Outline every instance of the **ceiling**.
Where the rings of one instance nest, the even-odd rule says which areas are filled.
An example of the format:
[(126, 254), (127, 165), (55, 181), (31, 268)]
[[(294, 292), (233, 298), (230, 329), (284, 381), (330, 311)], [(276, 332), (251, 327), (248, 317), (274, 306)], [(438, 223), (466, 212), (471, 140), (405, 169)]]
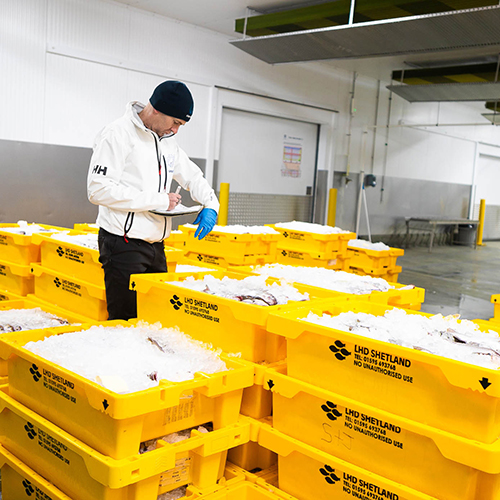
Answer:
[[(321, 4), (332, 0), (312, 0), (308, 1), (300, 0), (184, 0), (114, 0), (120, 3), (125, 4), (184, 22), (205, 28), (228, 36), (230, 40), (237, 40), (242, 38), (241, 34), (235, 32), (235, 20), (247, 15), (266, 14), (286, 9), (292, 9)], [(500, 51), (500, 40), (498, 46), (469, 48), (426, 53), (339, 60), (321, 60), (321, 64), (349, 71), (357, 71), (358, 74), (390, 82), (392, 71), (432, 65), (444, 65), (461, 60), (482, 59), (489, 57), (497, 58)], [(246, 9), (250, 2), (252, 8)], [(306, 62), (293, 64), (312, 64)]]

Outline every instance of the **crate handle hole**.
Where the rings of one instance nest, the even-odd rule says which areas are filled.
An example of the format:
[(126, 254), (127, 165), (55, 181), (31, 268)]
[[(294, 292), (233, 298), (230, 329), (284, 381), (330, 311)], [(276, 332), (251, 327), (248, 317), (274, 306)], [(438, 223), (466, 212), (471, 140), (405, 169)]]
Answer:
[(137, 469), (133, 470), (131, 474), (133, 476), (131, 477), (136, 477), (140, 475), (140, 469)]

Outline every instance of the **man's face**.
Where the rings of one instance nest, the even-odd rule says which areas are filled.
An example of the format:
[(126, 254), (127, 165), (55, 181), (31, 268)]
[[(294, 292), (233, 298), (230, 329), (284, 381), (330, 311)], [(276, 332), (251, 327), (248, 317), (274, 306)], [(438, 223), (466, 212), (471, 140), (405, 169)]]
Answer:
[(155, 110), (153, 117), (152, 123), (150, 128), (161, 137), (166, 135), (169, 136), (175, 135), (178, 131), (180, 127), (186, 123), (185, 121), (177, 118), (171, 117)]

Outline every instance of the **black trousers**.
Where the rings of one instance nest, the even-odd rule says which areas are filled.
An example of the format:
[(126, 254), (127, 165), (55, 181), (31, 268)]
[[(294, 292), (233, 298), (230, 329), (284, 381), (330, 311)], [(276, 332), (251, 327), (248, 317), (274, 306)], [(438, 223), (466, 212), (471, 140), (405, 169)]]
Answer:
[(167, 272), (167, 268), (163, 242), (151, 243), (139, 239), (127, 238), (112, 234), (100, 228), (98, 236), (99, 251), (100, 255), (99, 260), (104, 270), (107, 307), (109, 320), (120, 319), (126, 320), (137, 317), (136, 291), (129, 290), (130, 274)]

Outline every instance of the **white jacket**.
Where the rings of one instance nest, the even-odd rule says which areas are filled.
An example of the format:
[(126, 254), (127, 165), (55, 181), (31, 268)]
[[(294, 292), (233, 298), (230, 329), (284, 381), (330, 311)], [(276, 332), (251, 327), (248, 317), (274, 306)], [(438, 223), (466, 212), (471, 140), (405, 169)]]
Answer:
[(90, 202), (100, 206), (96, 223), (110, 233), (141, 239), (150, 242), (158, 242), (169, 236), (171, 228), (171, 218), (149, 213), (150, 209), (168, 209), (170, 188), (173, 178), (189, 193), (193, 200), (218, 212), (219, 203), (213, 190), (204, 177), (202, 172), (178, 145), (174, 137), (165, 137), (159, 138), (157, 134), (145, 127), (137, 113), (145, 106), (134, 101), (127, 104), (125, 115), (105, 127), (97, 136), (88, 174), (87, 185), (88, 198)]

